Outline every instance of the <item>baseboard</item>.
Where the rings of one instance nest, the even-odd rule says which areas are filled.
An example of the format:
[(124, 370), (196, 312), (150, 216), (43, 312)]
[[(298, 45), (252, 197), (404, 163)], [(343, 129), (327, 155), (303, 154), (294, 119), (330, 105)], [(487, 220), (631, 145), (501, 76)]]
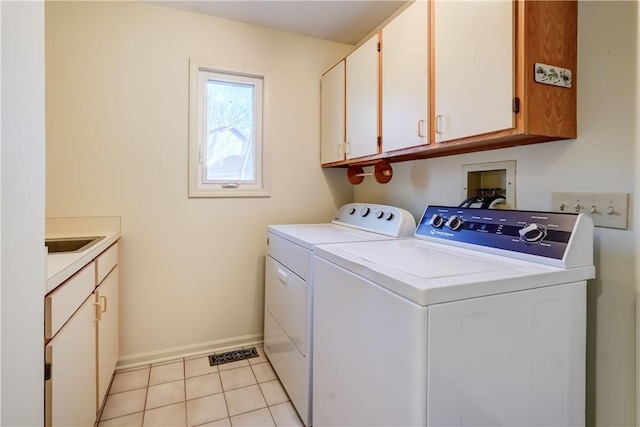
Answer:
[(211, 354), (217, 352), (222, 352), (244, 347), (262, 345), (263, 341), (263, 334), (253, 334), (225, 339), (205, 342), (189, 345), (169, 348), (156, 351), (146, 352), (122, 356), (120, 357), (116, 367), (116, 371), (134, 368), (155, 363), (159, 363), (181, 358), (193, 357)]

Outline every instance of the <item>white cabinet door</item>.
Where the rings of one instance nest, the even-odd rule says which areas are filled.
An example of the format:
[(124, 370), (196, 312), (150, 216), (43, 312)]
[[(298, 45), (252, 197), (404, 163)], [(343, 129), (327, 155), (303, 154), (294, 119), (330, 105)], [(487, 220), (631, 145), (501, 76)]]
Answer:
[(101, 311), (97, 334), (98, 340), (98, 353), (97, 362), (98, 370), (97, 375), (98, 385), (97, 404), (99, 408), (102, 404), (119, 356), (119, 270), (117, 265), (106, 277), (96, 290), (95, 295)]
[(51, 365), (51, 378), (46, 385), (47, 393), (46, 399), (47, 425), (64, 427), (71, 426), (91, 426), (95, 423), (97, 409), (96, 402), (96, 332), (94, 299), (92, 294), (80, 307), (64, 326), (46, 346), (47, 360)]
[(586, 282), (569, 284), (435, 305), (428, 308), (427, 426), (448, 426), (491, 425), (516, 426), (584, 425), (585, 399), (586, 293)]
[(514, 128), (514, 114), (512, 110), (512, 102), (514, 95), (514, 47), (513, 2), (509, 0), (472, 1), (438, 0), (433, 3), (435, 87), (435, 123), (436, 141), (440, 142), (507, 129)]
[(379, 71), (378, 35), (376, 34), (347, 57), (346, 62), (346, 145), (345, 149), (347, 159), (355, 158), (378, 153), (378, 125)]
[(381, 97), (382, 107), (381, 111), (382, 123), (382, 148), (385, 152), (429, 143), (428, 130), (428, 77), (427, 60), (428, 56), (427, 9), (427, 1), (418, 0), (383, 28), (381, 54), (382, 70)]
[(343, 60), (322, 76), (321, 81), (321, 163), (324, 164), (344, 160), (345, 124), (345, 61)]

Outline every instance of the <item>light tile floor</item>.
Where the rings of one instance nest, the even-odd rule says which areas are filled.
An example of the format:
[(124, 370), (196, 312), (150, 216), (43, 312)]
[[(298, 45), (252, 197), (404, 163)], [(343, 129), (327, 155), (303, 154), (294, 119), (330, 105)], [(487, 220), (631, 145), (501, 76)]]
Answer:
[(175, 427), (210, 426), (251, 426), (255, 427), (270, 426), (304, 426), (301, 421), (261, 347), (257, 347), (259, 357), (211, 367), (207, 356), (181, 359), (116, 372), (114, 376), (98, 427), (126, 427), (159, 426)]

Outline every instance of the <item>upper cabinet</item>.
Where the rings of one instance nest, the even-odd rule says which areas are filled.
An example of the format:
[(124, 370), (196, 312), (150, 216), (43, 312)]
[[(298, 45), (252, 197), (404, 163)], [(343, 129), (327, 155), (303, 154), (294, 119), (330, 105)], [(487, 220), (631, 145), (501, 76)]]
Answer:
[(345, 124), (345, 62), (344, 59), (324, 74), (321, 79), (321, 160), (322, 164), (344, 160)]
[(327, 164), (379, 153), (379, 36), (376, 34), (328, 71), (321, 78), (321, 163)]
[(416, 1), (381, 30), (381, 92), (382, 150), (389, 151), (426, 144), (429, 140), (428, 93), (428, 16), (427, 3), (423, 1)]
[[(362, 61), (357, 73), (351, 70), (350, 57), (358, 58), (362, 49), (379, 35), (368, 41), (346, 58), (346, 140), (344, 150), (347, 154), (330, 160), (323, 155), (322, 162), (324, 167), (374, 164), (382, 160), (393, 162), (426, 158), (565, 139), (576, 138), (577, 1), (514, 1), (504, 0), (482, 1), (433, 0), (428, 2), (417, 0), (380, 30), (381, 45), (379, 69), (375, 60)], [(355, 136), (359, 127), (368, 126), (367, 144)], [(371, 143), (376, 123), (380, 123), (380, 147)], [(377, 86), (371, 80), (377, 75)], [(332, 107), (323, 104), (323, 111)]]
[(504, 0), (488, 1), (437, 0), (432, 3), (433, 11), (432, 45), (433, 57), (433, 71), (432, 76), (434, 83), (433, 97), (435, 106), (433, 110), (433, 140), (438, 143), (515, 127), (515, 115), (512, 109), (514, 94), (514, 21), (513, 2)]
[(346, 58), (346, 135), (345, 152), (347, 160), (369, 155), (377, 154), (379, 150), (378, 138), (379, 132), (378, 112), (379, 108), (379, 36), (376, 34), (359, 47)]

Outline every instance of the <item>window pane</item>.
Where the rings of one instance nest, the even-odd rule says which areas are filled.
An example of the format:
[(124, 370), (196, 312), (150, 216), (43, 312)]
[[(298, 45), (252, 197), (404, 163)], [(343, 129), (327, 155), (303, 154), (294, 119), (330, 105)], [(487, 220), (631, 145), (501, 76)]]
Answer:
[(206, 156), (206, 169), (205, 176), (207, 181), (255, 181), (254, 161), (255, 157), (254, 130), (254, 85), (209, 79), (207, 83), (207, 116), (206, 125), (207, 133)]

